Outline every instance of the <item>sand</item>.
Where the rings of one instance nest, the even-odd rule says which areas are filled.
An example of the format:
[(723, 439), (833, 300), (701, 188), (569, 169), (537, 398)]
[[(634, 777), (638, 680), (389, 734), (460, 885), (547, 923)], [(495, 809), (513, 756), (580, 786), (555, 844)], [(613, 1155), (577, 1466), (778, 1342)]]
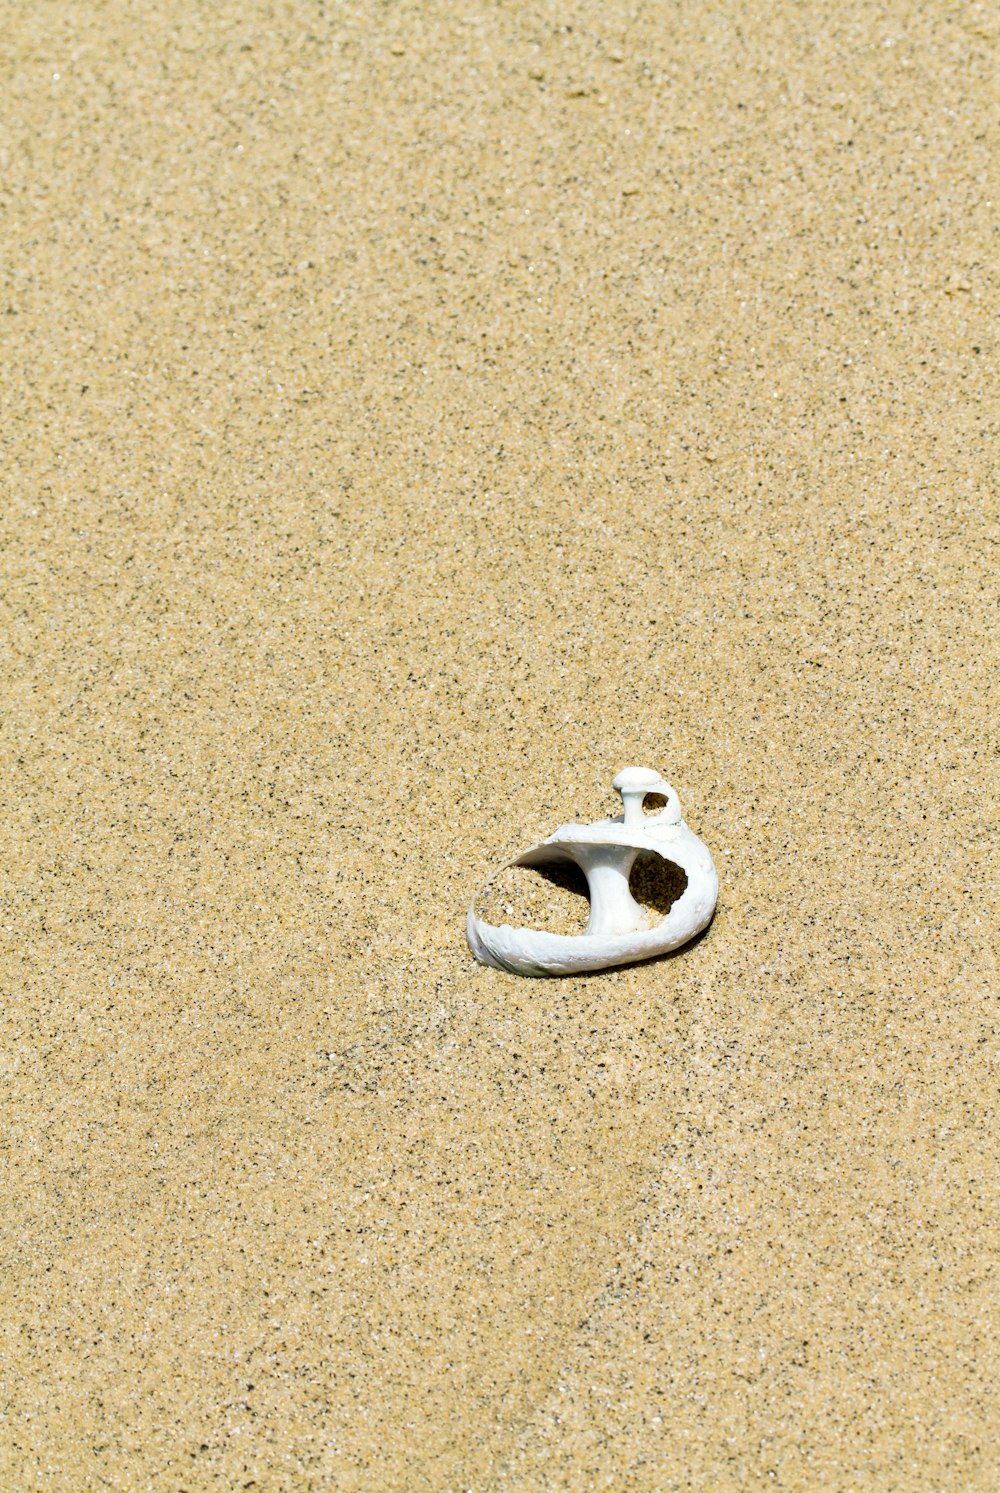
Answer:
[[(989, 5), (498, 3), (47, 3), (7, 7), (2, 46), (2, 764), (3, 1166), (0, 1484), (4, 1489), (223, 1490), (992, 1490), (998, 1486), (997, 1040), (989, 757), (996, 698), (996, 16)], [(663, 771), (721, 871), (720, 907), (709, 933), (679, 956), (584, 979), (523, 981), (475, 965), (463, 941), (466, 905), (496, 866), (566, 820), (606, 814), (615, 772), (633, 762)]]

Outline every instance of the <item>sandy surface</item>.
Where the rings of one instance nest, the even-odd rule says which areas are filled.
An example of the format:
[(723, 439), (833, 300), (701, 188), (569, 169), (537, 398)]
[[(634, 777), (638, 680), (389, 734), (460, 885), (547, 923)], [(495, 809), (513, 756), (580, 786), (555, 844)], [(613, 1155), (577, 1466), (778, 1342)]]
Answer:
[[(705, 1490), (994, 1490), (998, 1487), (997, 1032), (987, 766), (995, 711), (996, 527), (996, 10), (985, 4), (374, 4), (44, 0), (5, 7), (0, 105), (2, 721), (0, 732), (3, 1150), (0, 1286), (0, 1486), (13, 1490)], [(718, 862), (723, 891), (711, 931), (681, 956), (584, 980), (521, 981), (474, 965), (462, 938), (466, 903), (496, 865), (567, 819), (607, 813), (612, 776), (628, 762), (663, 770)]]

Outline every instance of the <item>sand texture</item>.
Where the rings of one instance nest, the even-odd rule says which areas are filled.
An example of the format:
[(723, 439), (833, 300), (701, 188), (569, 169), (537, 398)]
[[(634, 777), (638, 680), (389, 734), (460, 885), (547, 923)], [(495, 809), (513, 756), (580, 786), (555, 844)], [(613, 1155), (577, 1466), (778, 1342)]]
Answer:
[[(250, 0), (7, 0), (0, 29), (0, 449), (0, 965), (0, 1490), (398, 1493), (799, 1490), (809, 1493), (994, 1493), (1000, 1485), (995, 800), (997, 557), (997, 10), (988, 4), (722, 3)], [(463, 941), (467, 904), (498, 866), (563, 823), (613, 811), (612, 776), (628, 763), (662, 770), (720, 869), (720, 905), (709, 932), (677, 956), (583, 979), (524, 981), (475, 965)], [(573, 892), (549, 886), (546, 917), (573, 911)]]

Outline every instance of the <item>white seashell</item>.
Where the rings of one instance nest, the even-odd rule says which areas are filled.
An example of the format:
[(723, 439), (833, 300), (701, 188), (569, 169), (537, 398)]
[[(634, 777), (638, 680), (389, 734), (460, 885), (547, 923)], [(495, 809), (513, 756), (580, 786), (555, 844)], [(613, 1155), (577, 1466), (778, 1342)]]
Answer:
[[(613, 781), (624, 802), (622, 816), (588, 825), (564, 824), (545, 840), (517, 857), (509, 866), (538, 866), (572, 862), (584, 872), (590, 892), (591, 912), (585, 932), (576, 936), (488, 923), (476, 914), (477, 897), (468, 914), (467, 937), (478, 961), (507, 972), (533, 976), (570, 974), (648, 959), (677, 948), (700, 932), (711, 921), (718, 895), (718, 878), (707, 846), (684, 824), (678, 798), (671, 786), (652, 770), (632, 767), (621, 771)], [(651, 851), (683, 869), (688, 885), (662, 920), (651, 925), (656, 915), (635, 902), (629, 888), (629, 876), (638, 854)], [(651, 793), (666, 797), (666, 807), (657, 815), (645, 816), (642, 801)]]

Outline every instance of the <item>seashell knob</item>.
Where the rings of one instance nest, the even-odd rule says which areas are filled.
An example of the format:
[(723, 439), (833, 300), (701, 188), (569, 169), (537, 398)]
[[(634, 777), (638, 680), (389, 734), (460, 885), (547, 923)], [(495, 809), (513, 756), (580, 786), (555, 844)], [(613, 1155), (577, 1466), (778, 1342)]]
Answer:
[(667, 799), (666, 806), (657, 817), (668, 823), (680, 821), (681, 816), (679, 800), (673, 788), (654, 770), (638, 767), (627, 767), (618, 773), (612, 782), (622, 799), (624, 812), (623, 821), (626, 827), (634, 828), (643, 825), (646, 817), (643, 811), (644, 800), (650, 794), (659, 794)]

